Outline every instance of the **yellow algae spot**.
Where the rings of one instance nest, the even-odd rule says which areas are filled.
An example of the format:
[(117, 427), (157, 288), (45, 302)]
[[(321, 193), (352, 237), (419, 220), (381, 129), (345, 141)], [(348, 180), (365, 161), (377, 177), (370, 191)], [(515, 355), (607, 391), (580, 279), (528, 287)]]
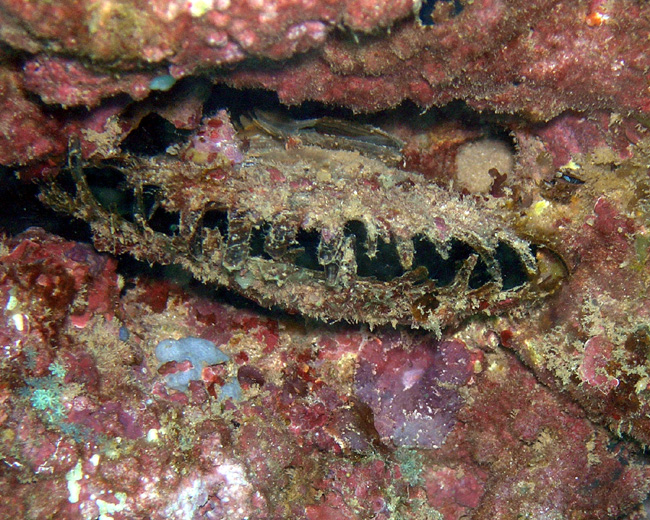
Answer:
[(525, 340), (524, 343), (526, 347), (526, 351), (528, 355), (530, 363), (534, 366), (538, 366), (542, 363), (543, 359), (533, 345), (531, 341)]
[(569, 162), (561, 167), (560, 166), (560, 170), (570, 170), (575, 171), (580, 169), (580, 165), (575, 162), (574, 160), (570, 160)]
[(532, 208), (532, 211), (534, 215), (539, 216), (550, 206), (549, 202), (545, 200), (541, 200), (534, 204)]
[(69, 497), (68, 499), (70, 503), (77, 503), (79, 500), (81, 488), (79, 482), (82, 478), (82, 466), (81, 461), (78, 461), (75, 467), (70, 470), (66, 474), (67, 485), (69, 493)]
[(649, 379), (648, 377), (642, 377), (635, 385), (635, 390), (636, 394), (638, 394), (645, 390), (648, 387)]
[(196, 164), (205, 164), (208, 158), (208, 154), (206, 152), (202, 152), (192, 149), (187, 151), (187, 158)]
[(126, 506), (126, 494), (122, 492), (117, 492), (114, 496), (120, 502), (116, 504), (98, 499), (95, 501), (100, 513), (99, 520), (113, 520), (111, 514), (124, 510)]
[(15, 433), (13, 430), (6, 428), (8, 429), (3, 430), (1, 435), (0, 436), (0, 440), (1, 440), (8, 443), (14, 441), (15, 437)]
[(21, 332), (24, 330), (24, 317), (21, 313), (17, 313), (11, 316), (12, 320), (16, 329)]
[(213, 8), (213, 0), (190, 0), (190, 14), (194, 17), (199, 17), (203, 15), (209, 11)]
[(10, 295), (5, 308), (7, 311), (11, 311), (15, 309), (16, 308), (18, 304), (18, 300), (14, 295)]

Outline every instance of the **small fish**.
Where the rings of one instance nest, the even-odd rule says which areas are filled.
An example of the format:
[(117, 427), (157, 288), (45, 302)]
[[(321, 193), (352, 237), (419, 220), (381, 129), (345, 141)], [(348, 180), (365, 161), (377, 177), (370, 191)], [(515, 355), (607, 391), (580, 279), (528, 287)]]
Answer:
[(271, 135), (282, 139), (297, 138), (305, 145), (313, 145), (336, 150), (358, 151), (371, 157), (375, 157), (391, 165), (400, 165), (403, 161), (401, 151), (404, 146), (402, 141), (382, 130), (372, 126), (329, 117), (300, 120), (295, 120), (285, 117), (280, 114), (255, 109), (253, 123)]

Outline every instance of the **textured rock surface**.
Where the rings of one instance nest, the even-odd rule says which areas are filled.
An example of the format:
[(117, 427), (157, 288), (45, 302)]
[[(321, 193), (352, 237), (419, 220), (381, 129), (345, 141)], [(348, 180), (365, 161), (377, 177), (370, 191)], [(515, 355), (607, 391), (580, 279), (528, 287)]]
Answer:
[[(3, 49), (2, 72), (7, 109), (3, 111), (1, 164), (26, 163), (60, 153), (70, 135), (89, 128), (88, 116), (50, 110), (29, 98), (34, 94), (49, 106), (96, 106), (104, 99), (123, 93), (138, 101), (146, 97), (161, 77), (179, 78), (206, 74), (236, 86), (259, 87), (275, 90), (286, 104), (311, 99), (340, 104), (362, 111), (374, 111), (410, 100), (422, 106), (440, 105), (462, 98), (475, 108), (522, 114), (546, 120), (566, 110), (606, 110), (643, 115), (650, 101), (645, 75), (647, 68), (648, 6), (640, 1), (620, 0), (609, 2), (503, 1), (457, 2), (462, 8), (456, 14), (448, 8), (449, 2), (436, 2), (433, 25), (423, 25), (414, 11), (418, 7), (404, 0), (377, 3), (372, 1), (310, 2), (287, 0), (280, 2), (128, 2), (89, 4), (81, 2), (30, 2), (27, 10), (21, 1), (0, 3)], [(34, 117), (49, 120), (49, 128), (10, 122)], [(33, 146), (12, 150), (11, 139), (17, 135)], [(49, 139), (53, 143), (32, 148), (37, 143)], [(73, 119), (76, 125), (63, 125)]]
[[(438, 343), (433, 337), (341, 327), (303, 327), (297, 320), (266, 318), (194, 295), (174, 285), (159, 285), (142, 278), (119, 296), (113, 264), (83, 247), (36, 230), (2, 243), (3, 358), (0, 385), (1, 454), (5, 468), (0, 480), (5, 500), (0, 508), (2, 516), (86, 518), (109, 513), (114, 519), (139, 518), (396, 518), (488, 518), (546, 514), (608, 519), (632, 513), (648, 492), (650, 473), (632, 441), (612, 440), (605, 430), (591, 422), (568, 397), (545, 388), (516, 358), (489, 340), (453, 339)], [(204, 368), (201, 381), (192, 381), (187, 393), (166, 389), (155, 355), (155, 344), (167, 337), (202, 337), (217, 344), (234, 360), (244, 392), (240, 403), (218, 399), (228, 375), (217, 366)], [(98, 310), (85, 322), (57, 309), (86, 309), (90, 304), (86, 287), (108, 287), (93, 305)], [(45, 287), (54, 272), (69, 273), (70, 284), (54, 286), (56, 298), (46, 299), (38, 287)], [(419, 413), (424, 437), (402, 437)], [(34, 290), (23, 285), (17, 273), (39, 270)], [(442, 410), (429, 415), (442, 395)], [(427, 416), (439, 425), (431, 430)], [(60, 307), (63, 297), (73, 305)]]
[[(251, 0), (0, 1), (0, 466), (0, 517), (88, 519), (441, 519), (546, 518), (642, 520), (650, 484), (647, 448), (650, 443), (650, 286), (648, 89), (650, 4), (642, 1), (465, 0), (429, 2), (358, 0)], [(122, 197), (124, 185), (101, 169), (153, 164), (139, 171), (151, 214), (190, 205), (253, 163), (261, 109), (286, 113), (275, 97), (288, 105), (315, 100), (294, 110), (299, 123), (282, 121), (272, 131), (277, 163), (264, 162), (266, 182), (243, 184), (239, 194), (267, 195), (261, 208), (284, 193), (329, 192), (320, 205), (328, 211), (354, 183), (334, 184), (330, 162), (370, 166), (370, 161), (340, 161), (359, 150), (389, 163), (381, 193), (390, 198), (414, 188), (399, 169), (414, 170), (454, 200), (494, 212), (526, 243), (546, 245), (533, 252), (549, 280), (563, 280), (556, 294), (527, 306), (507, 297), (465, 313), (458, 307), (440, 337), (423, 331), (323, 323), (259, 308), (225, 291), (199, 285), (174, 268), (150, 268), (94, 251), (84, 223), (60, 218), (42, 208), (29, 181), (56, 177), (73, 194), (66, 166), (81, 164), (110, 211), (132, 216), (135, 201)], [(192, 370), (188, 359), (159, 366), (154, 347), (163, 340), (191, 337), (211, 341), (228, 356), (228, 363), (207, 365), (181, 392), (164, 383), (168, 374)], [(493, 168), (475, 179), (458, 169), (458, 152), (486, 139), (498, 141), (515, 166)], [(167, 187), (168, 203), (153, 188), (169, 173), (155, 161), (165, 153), (189, 165), (193, 177)], [(103, 248), (122, 253), (148, 249), (146, 239), (120, 244), (108, 219)], [(291, 178), (286, 158), (311, 154), (320, 146), (319, 165)], [(351, 122), (372, 123), (379, 147), (349, 136)], [(369, 206), (361, 210), (386, 230), (400, 215), (378, 213)], [(161, 220), (156, 229), (174, 238), (180, 223)], [(165, 264), (179, 261), (173, 246), (155, 252)], [(230, 264), (242, 287), (256, 280)], [(34, 229), (18, 233), (35, 222), (69, 238)], [(409, 209), (413, 218), (432, 213), (429, 206)], [(281, 307), (296, 309), (285, 285)], [(193, 238), (185, 246), (193, 259), (201, 258)], [(367, 190), (377, 190), (377, 180), (363, 174)], [(366, 316), (383, 312), (377, 305), (363, 309)], [(348, 297), (347, 309), (360, 303)]]

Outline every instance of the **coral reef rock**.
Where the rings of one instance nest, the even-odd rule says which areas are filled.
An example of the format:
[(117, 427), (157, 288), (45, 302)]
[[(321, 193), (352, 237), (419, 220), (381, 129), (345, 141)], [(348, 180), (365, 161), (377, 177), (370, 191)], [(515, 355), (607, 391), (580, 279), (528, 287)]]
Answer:
[(650, 3), (643, 0), (327, 0), (108, 0), (102, 1), (0, 0), (0, 496), (0, 518), (100, 520), (373, 520), (550, 519), (641, 520), (648, 518), (650, 422)]

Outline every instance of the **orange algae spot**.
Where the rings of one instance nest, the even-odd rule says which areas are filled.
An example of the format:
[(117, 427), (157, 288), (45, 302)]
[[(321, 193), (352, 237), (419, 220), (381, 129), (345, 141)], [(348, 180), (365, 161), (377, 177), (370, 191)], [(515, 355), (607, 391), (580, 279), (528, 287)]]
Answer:
[(590, 27), (598, 27), (607, 21), (610, 17), (609, 15), (596, 11), (591, 11), (585, 18), (586, 24)]

